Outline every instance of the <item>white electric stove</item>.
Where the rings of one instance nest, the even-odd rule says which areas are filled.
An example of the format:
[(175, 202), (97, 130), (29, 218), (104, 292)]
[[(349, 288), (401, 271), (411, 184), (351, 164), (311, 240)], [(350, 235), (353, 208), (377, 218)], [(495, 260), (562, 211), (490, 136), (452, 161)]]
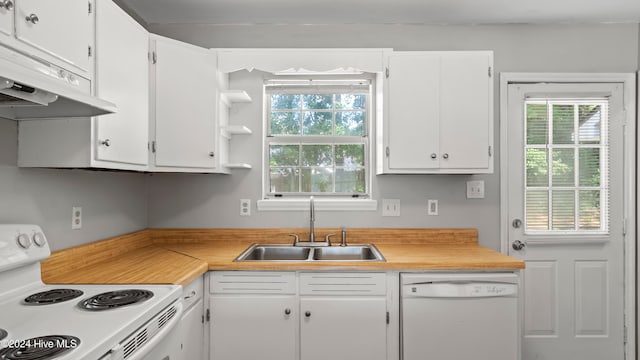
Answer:
[(180, 298), (183, 289), (178, 285), (47, 285), (41, 282), (40, 261), (51, 255), (48, 243), (41, 229), (35, 225), (0, 225), (0, 360), (141, 360), (179, 359), (179, 342), (168, 340), (175, 339), (176, 327), (182, 312)]

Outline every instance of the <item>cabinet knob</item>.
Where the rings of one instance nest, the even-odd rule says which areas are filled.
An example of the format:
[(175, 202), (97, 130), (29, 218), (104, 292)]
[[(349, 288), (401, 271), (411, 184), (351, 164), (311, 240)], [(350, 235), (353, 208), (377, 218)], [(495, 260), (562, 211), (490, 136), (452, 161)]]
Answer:
[(289, 315), (291, 314), (291, 310), (290, 308), (286, 308), (284, 311), (285, 315)]
[(110, 139), (106, 139), (101, 141), (100, 140), (100, 144), (106, 147), (109, 147), (110, 145)]
[(435, 159), (434, 160), (437, 158), (437, 154), (435, 153), (433, 153), (430, 155), (431, 159)]
[(14, 5), (12, 1), (10, 0), (7, 0), (0, 2), (0, 8), (3, 8), (9, 11), (10, 11), (13, 9)]
[(36, 24), (39, 22), (39, 19), (37, 15), (35, 14), (30, 14), (30, 15), (26, 17), (26, 21), (31, 23), (35, 25)]
[(306, 311), (305, 313), (305, 317), (309, 318), (310, 316), (311, 318), (311, 312), (310, 311)]
[(448, 159), (449, 158), (449, 154), (447, 153), (445, 153), (441, 156), (445, 159)]
[(208, 154), (209, 156), (209, 157), (213, 158), (215, 155), (213, 151)]

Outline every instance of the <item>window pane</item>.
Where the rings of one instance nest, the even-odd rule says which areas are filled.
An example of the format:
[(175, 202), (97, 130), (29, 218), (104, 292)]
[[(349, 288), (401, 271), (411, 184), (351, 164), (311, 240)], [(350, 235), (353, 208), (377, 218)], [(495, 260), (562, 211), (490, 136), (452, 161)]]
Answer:
[(364, 144), (350, 144), (348, 145), (335, 145), (335, 156), (336, 166), (344, 167), (352, 169), (358, 167), (364, 166)]
[(600, 143), (601, 123), (602, 109), (601, 105), (581, 105), (578, 107), (579, 117), (579, 142), (582, 144), (596, 144)]
[(574, 144), (574, 105), (553, 105), (553, 144)]
[(333, 96), (331, 95), (312, 94), (302, 95), (302, 109), (333, 109)]
[(600, 148), (581, 148), (579, 151), (579, 186), (600, 186)]
[(359, 136), (364, 136), (364, 129), (365, 113), (362, 111), (341, 111), (336, 113), (336, 135)]
[(303, 129), (303, 135), (332, 135), (332, 112), (304, 112)]
[(333, 192), (332, 179), (332, 173), (330, 169), (324, 168), (308, 168), (306, 169), (302, 169), (302, 192)]
[(548, 186), (548, 170), (547, 149), (526, 149), (526, 186), (532, 187), (535, 186)]
[(299, 192), (299, 170), (295, 168), (270, 168), (270, 192)]
[(366, 102), (366, 96), (361, 94), (335, 94), (335, 109), (365, 109)]
[(300, 95), (278, 94), (271, 94), (271, 110), (288, 109), (300, 109)]
[(579, 204), (580, 210), (579, 215), (580, 219), (579, 226), (581, 230), (599, 230), (601, 227), (601, 221), (600, 214), (601, 216), (600, 203), (600, 190), (588, 190), (586, 191), (579, 191)]
[(271, 134), (276, 135), (296, 135), (300, 134), (300, 112), (271, 112), (271, 122), (270, 126)]
[(547, 104), (526, 104), (526, 122), (527, 132), (526, 136), (527, 144), (546, 144), (548, 139), (547, 138), (548, 120), (547, 113)]
[(549, 210), (548, 191), (535, 190), (535, 191), (526, 191), (526, 220), (527, 230), (548, 230), (548, 216)]
[(270, 145), (269, 149), (270, 151), (270, 157), (269, 162), (271, 167), (278, 166), (298, 166), (299, 162), (299, 145)]
[(556, 149), (552, 151), (552, 184), (555, 186), (574, 186), (575, 182), (574, 173), (575, 175), (575, 168), (574, 157), (575, 149)]
[(302, 166), (331, 166), (333, 162), (332, 145), (302, 145)]
[(336, 192), (355, 193), (365, 193), (365, 169), (336, 169)]
[(552, 193), (552, 230), (575, 230), (575, 191), (571, 190), (554, 190)]

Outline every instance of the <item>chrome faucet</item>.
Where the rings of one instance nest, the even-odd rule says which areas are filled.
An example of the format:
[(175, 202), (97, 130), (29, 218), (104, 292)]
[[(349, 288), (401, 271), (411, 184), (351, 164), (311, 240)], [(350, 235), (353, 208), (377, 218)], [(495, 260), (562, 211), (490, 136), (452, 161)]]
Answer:
[(315, 209), (314, 198), (312, 195), (310, 198), (310, 225), (309, 242), (313, 243), (315, 240), (314, 226), (315, 220)]

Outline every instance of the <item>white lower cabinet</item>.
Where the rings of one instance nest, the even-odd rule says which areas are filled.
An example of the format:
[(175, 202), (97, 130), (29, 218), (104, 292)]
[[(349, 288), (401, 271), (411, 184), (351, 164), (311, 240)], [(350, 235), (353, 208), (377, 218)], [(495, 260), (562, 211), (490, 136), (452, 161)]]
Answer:
[(185, 287), (183, 294), (183, 302), (184, 312), (180, 323), (181, 359), (186, 360), (206, 360), (205, 354), (204, 309), (204, 299), (203, 295), (204, 291), (203, 281), (203, 277), (200, 277)]
[(210, 272), (210, 358), (217, 360), (250, 360), (257, 359), (292, 360), (296, 359), (307, 360), (323, 359), (342, 360), (387, 360), (388, 328), (388, 313), (386, 273), (336, 272), (267, 272), (235, 271), (235, 272)]

